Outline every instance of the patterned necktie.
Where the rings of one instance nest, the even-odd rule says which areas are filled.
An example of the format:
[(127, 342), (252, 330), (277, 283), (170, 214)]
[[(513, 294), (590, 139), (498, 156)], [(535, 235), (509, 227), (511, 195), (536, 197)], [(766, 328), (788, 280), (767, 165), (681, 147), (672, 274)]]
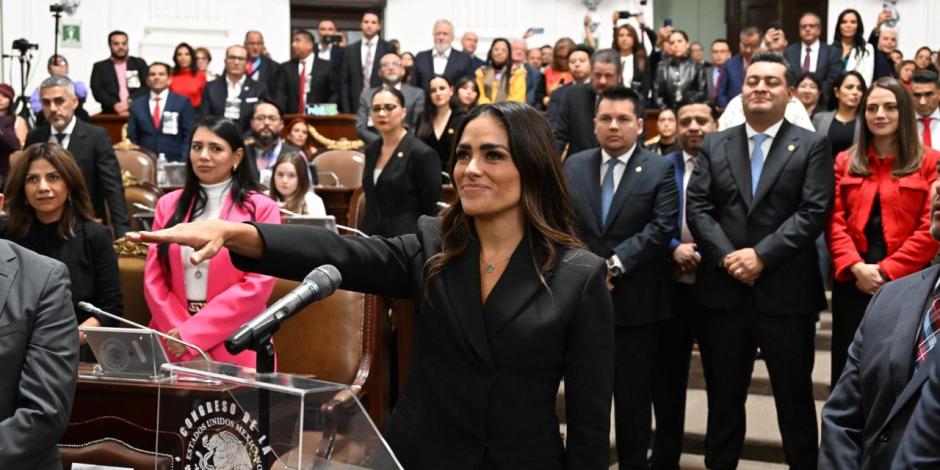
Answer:
[(614, 194), (614, 171), (617, 165), (621, 163), (619, 159), (615, 158), (612, 158), (607, 161), (608, 167), (603, 180), (601, 191), (601, 199), (602, 223), (606, 224), (610, 207)]
[(811, 47), (807, 47), (806, 49), (806, 53), (802, 64), (802, 72), (805, 73), (809, 71), (810, 70), (811, 62)]
[(762, 143), (771, 136), (764, 134), (757, 134), (752, 137), (754, 141), (754, 149), (751, 155), (752, 196), (756, 195), (756, 191), (764, 163), (765, 157), (762, 147)]
[(922, 134), (922, 138), (923, 144), (925, 148), (932, 148), (932, 138), (930, 126), (932, 121), (930, 117), (922, 119), (922, 123), (924, 128)]
[(915, 369), (922, 364), (927, 358), (929, 352), (933, 349), (937, 342), (936, 336), (940, 328), (940, 293), (935, 293), (931, 298), (931, 302), (924, 317), (918, 336), (916, 353), (914, 365)]
[(298, 108), (297, 112), (301, 114), (305, 113), (306, 93), (305, 93), (307, 74), (306, 63), (305, 59), (301, 61), (302, 66), (301, 71), (299, 76), (298, 93)]
[(367, 44), (367, 53), (363, 65), (363, 87), (368, 88), (370, 84), (371, 77), (371, 73), (373, 66), (374, 57), (373, 46), (372, 41)]

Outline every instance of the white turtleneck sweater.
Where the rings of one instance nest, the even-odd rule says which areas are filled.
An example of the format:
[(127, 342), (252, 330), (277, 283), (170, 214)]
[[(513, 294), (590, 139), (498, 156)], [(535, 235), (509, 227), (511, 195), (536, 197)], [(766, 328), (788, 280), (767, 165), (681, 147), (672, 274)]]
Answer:
[[(181, 246), (181, 253), (184, 270), (184, 282), (187, 298), (191, 301), (207, 301), (208, 271), (209, 260), (194, 266), (189, 260), (195, 249), (187, 246)], [(205, 207), (201, 214), (190, 220), (194, 221), (218, 219), (228, 196), (231, 186), (231, 178), (222, 182), (214, 184), (201, 184), (202, 189), (207, 193), (207, 199)]]

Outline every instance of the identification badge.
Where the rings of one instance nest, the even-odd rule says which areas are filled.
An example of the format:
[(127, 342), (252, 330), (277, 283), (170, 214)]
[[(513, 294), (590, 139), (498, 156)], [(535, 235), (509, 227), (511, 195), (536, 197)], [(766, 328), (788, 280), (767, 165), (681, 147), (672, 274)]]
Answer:
[(126, 70), (126, 85), (128, 89), (135, 89), (141, 87), (141, 83), (138, 71), (134, 70)]
[(236, 121), (240, 119), (240, 114), (241, 100), (237, 98), (232, 99), (227, 99), (225, 104), (224, 117), (231, 120)]
[(162, 133), (166, 135), (177, 135), (179, 131), (179, 112), (164, 112), (161, 121)]

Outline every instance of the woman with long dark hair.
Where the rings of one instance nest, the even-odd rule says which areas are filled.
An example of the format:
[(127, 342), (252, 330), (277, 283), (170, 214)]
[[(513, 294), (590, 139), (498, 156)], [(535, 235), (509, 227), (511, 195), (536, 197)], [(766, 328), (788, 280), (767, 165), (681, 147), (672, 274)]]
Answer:
[(872, 83), (875, 61), (875, 48), (864, 39), (864, 27), (860, 14), (855, 9), (846, 9), (840, 13), (837, 20), (832, 45), (838, 48), (842, 51), (843, 72), (856, 71), (860, 73), (866, 85)]
[[(98, 318), (78, 308), (77, 304), (85, 300), (114, 315), (123, 316), (123, 304), (117, 256), (112, 246), (112, 237), (108, 228), (96, 222), (94, 213), (81, 171), (70, 153), (57, 144), (37, 143), (26, 148), (23, 155), (11, 169), (4, 191), (8, 199), (8, 222), (5, 228), (4, 237), (28, 249), (63, 262), (68, 268), (71, 285), (71, 297), (79, 326), (115, 326), (114, 321), (106, 317)], [(80, 335), (80, 360), (93, 363), (96, 359), (85, 343), (84, 337)]]
[(279, 156), (274, 164), (271, 185), (268, 194), (282, 209), (297, 215), (326, 216), (325, 206), (321, 198), (312, 190), (313, 186), (308, 175), (308, 167), (306, 158), (300, 152), (289, 152)]
[(456, 109), (464, 113), (467, 113), (477, 106), (477, 102), (480, 96), (480, 91), (473, 77), (466, 76), (459, 78), (453, 86), (454, 90), (454, 104)]
[[(255, 368), (255, 353), (250, 350), (233, 356), (224, 349), (224, 340), (238, 327), (263, 310), (274, 287), (274, 278), (240, 271), (232, 265), (227, 250), (223, 250), (213, 262), (194, 262), (191, 248), (174, 244), (150, 245), (145, 267), (144, 295), (152, 316), (151, 327), (200, 347), (214, 360)], [(254, 162), (243, 162), (245, 147), (238, 125), (224, 118), (209, 116), (199, 121), (192, 135), (184, 187), (161, 197), (157, 204), (153, 225), (154, 229), (171, 228), (183, 223), (202, 220), (255, 221), (269, 223), (280, 223), (278, 204), (263, 194), (249, 167)], [(164, 342), (171, 361), (185, 361), (198, 356), (196, 352), (172, 342)]]
[(504, 38), (495, 38), (492, 43), (487, 56), (486, 64), (475, 71), (475, 78), (480, 95), (476, 104), (480, 105), (504, 101), (525, 102), (526, 88), (526, 67), (520, 66), (513, 68), (510, 54), (511, 48), (510, 42)]
[(803, 105), (808, 115), (812, 118), (819, 109), (818, 105), (823, 92), (822, 87), (822, 83), (815, 73), (811, 72), (804, 72), (798, 79), (796, 83), (796, 97)]
[(171, 77), (170, 91), (179, 94), (188, 98), (195, 109), (199, 109), (201, 102), (203, 89), (205, 88), (207, 79), (205, 73), (198, 68), (194, 49), (187, 42), (182, 42), (175, 48), (173, 61), (174, 65)]
[[(452, 468), (455, 456), (469, 463), (461, 467), (607, 470), (614, 347), (613, 309), (607, 287), (605, 261), (585, 250), (575, 234), (574, 215), (564, 174), (547, 120), (531, 107), (510, 101), (476, 108), (457, 128), (455, 151), (449, 167), (459, 199), (438, 218), (422, 218), (417, 234), (391, 238), (343, 237), (315, 227), (202, 222), (171, 231), (139, 234), (144, 241), (185, 243), (198, 249), (198, 259), (210, 258), (222, 246), (237, 254), (233, 259), (243, 268), (286, 278), (302, 279), (311, 266), (332, 263), (343, 273), (343, 288), (417, 300), (414, 354), (405, 384), (393, 411), (385, 436), (403, 467), (413, 470)], [(568, 441), (562, 442), (555, 412), (555, 396), (564, 377)]]
[(831, 92), (833, 109), (829, 111), (816, 113), (812, 119), (813, 125), (817, 133), (828, 137), (832, 145), (832, 153), (833, 157), (856, 143), (862, 126), (859, 122), (860, 117), (861, 101), (868, 89), (862, 75), (856, 71), (850, 71), (839, 76), (833, 84)]
[(416, 136), (437, 153), (441, 161), (441, 167), (446, 168), (450, 155), (456, 128), (465, 114), (456, 108), (453, 99), (453, 88), (446, 77), (438, 74), (433, 74), (425, 91), (425, 105), (419, 120)]
[(625, 87), (634, 89), (645, 100), (648, 96), (648, 91), (651, 87), (652, 75), (647, 68), (647, 52), (640, 42), (637, 32), (631, 25), (624, 23), (614, 27), (614, 38), (612, 44), (612, 48), (619, 53), (622, 66), (622, 83)]
[(835, 385), (846, 362), (848, 349), (872, 296), (884, 283), (908, 275), (927, 266), (940, 245), (930, 236), (931, 205), (932, 195), (929, 188), (937, 177), (938, 152), (923, 147), (918, 134), (913, 97), (897, 79), (885, 77), (876, 81), (863, 99), (861, 105), (864, 118), (857, 145), (837, 156), (835, 164), (836, 187), (833, 210), (827, 232), (828, 242), (835, 270), (835, 280), (832, 290), (832, 308), (833, 318), (831, 384)]
[(918, 70), (930, 70), (936, 73), (940, 73), (937, 68), (932, 59), (933, 55), (933, 52), (930, 47), (922, 46), (916, 52), (913, 60)]

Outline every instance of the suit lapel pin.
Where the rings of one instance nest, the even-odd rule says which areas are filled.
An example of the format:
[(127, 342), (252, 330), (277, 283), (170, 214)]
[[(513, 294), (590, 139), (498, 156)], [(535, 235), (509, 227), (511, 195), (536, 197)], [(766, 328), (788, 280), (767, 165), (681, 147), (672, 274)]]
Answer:
[(791, 152), (795, 151), (796, 147), (796, 145), (794, 144), (790, 144), (787, 148), (789, 152)]
[(454, 134), (454, 130), (455, 129), (451, 128), (447, 130), (449, 135), (453, 135)]
[(643, 170), (641, 166), (637, 166), (634, 171), (637, 173), (641, 173)]
[(399, 151), (397, 155), (398, 158), (402, 158), (404, 157), (404, 153), (401, 151)]

